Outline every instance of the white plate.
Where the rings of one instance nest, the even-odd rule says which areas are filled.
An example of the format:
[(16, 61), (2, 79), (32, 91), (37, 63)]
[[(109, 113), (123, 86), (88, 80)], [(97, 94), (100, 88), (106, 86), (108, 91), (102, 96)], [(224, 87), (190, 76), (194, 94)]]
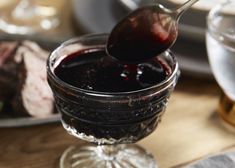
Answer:
[[(216, 4), (225, 2), (227, 0), (201, 0), (199, 1), (191, 7), (197, 10), (201, 10), (208, 11), (212, 9)], [(179, 4), (182, 4), (186, 2), (186, 0), (168, 0), (171, 1), (173, 3), (181, 5)]]
[(28, 126), (39, 125), (43, 124), (59, 122), (60, 120), (60, 115), (58, 114), (54, 114), (56, 115), (53, 115), (49, 117), (40, 119), (41, 118), (26, 117), (18, 118), (14, 118), (0, 119), (0, 127), (24, 127)]
[(127, 12), (120, 4), (118, 0), (73, 0), (73, 9), (77, 23), (79, 24), (79, 28), (82, 28), (85, 32), (90, 33), (107, 33), (111, 30), (118, 20), (120, 20)]
[[(108, 33), (119, 20), (127, 14), (127, 10), (121, 5), (119, 0), (73, 0), (73, 3), (75, 18), (79, 26), (87, 33)], [(188, 40), (183, 40), (179, 39), (173, 49), (177, 55), (180, 65), (180, 66), (183, 71), (183, 73), (187, 73), (194, 76), (205, 77), (211, 77), (211, 73), (210, 68), (208, 64), (205, 50), (204, 43), (193, 42)], [(198, 50), (198, 49), (200, 45), (200, 52), (190, 52), (194, 51), (188, 48), (190, 47)], [(185, 44), (189, 44), (192, 46), (186, 47), (181, 47)], [(197, 32), (197, 28), (195, 31), (193, 26), (193, 31)], [(182, 49), (187, 52), (181, 52)], [(187, 32), (190, 33), (192, 32)], [(204, 35), (203, 38), (204, 40)]]
[[(226, 1), (224, 0), (201, 0), (197, 2), (192, 6), (193, 9), (200, 10), (208, 11), (212, 8), (218, 3), (222, 3)], [(129, 10), (133, 10), (140, 6), (140, 5), (148, 3), (152, 3), (155, 1), (153, 0), (120, 0), (121, 3), (126, 6)], [(168, 2), (178, 5), (180, 5), (186, 2), (188, 0), (168, 0)], [(161, 1), (156, 1), (159, 3), (161, 3)], [(164, 1), (167, 2), (167, 0)]]

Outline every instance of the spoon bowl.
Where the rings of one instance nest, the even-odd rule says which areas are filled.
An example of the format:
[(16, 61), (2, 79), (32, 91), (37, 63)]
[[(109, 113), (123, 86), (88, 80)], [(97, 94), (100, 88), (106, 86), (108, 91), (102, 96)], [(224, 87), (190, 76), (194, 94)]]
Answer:
[(123, 19), (115, 26), (111, 32), (107, 42), (107, 53), (118, 60), (127, 64), (134, 64), (145, 61), (157, 56), (172, 46), (175, 42), (177, 38), (178, 34), (178, 22), (181, 15), (191, 6), (199, 0), (189, 0), (179, 8), (175, 10), (171, 10), (167, 8), (160, 4), (151, 5), (142, 7), (135, 10), (128, 15)]

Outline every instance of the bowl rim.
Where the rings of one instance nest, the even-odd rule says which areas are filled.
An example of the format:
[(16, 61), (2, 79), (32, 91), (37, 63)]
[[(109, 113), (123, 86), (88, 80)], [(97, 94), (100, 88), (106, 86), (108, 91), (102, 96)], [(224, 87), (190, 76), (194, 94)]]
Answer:
[(102, 97), (126, 96), (129, 96), (146, 92), (153, 90), (154, 90), (154, 94), (157, 94), (163, 91), (173, 84), (175, 83), (179, 76), (180, 71), (179, 70), (179, 65), (175, 56), (170, 50), (165, 51), (164, 53), (169, 54), (172, 59), (174, 63), (173, 69), (170, 75), (163, 81), (153, 86), (141, 89), (132, 91), (120, 92), (105, 92), (88, 90), (79, 88), (67, 83), (63, 81), (59, 78), (53, 73), (52, 68), (53, 68), (50, 61), (51, 57), (62, 48), (70, 44), (72, 44), (86, 38), (103, 38), (107, 39), (108, 35), (109, 34), (103, 33), (105, 34), (89, 34), (74, 38), (71, 39), (63, 43), (52, 52), (49, 56), (47, 60), (47, 68), (48, 80), (52, 80), (56, 85), (60, 87), (64, 87), (72, 92), (79, 93), (91, 96)]

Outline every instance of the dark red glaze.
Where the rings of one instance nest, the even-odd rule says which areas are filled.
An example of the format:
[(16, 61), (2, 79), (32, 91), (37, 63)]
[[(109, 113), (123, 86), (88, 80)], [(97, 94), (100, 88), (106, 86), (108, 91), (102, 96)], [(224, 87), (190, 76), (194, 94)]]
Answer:
[(118, 61), (113, 59), (107, 55), (104, 49), (90, 49), (77, 52), (68, 56), (63, 60), (60, 63), (55, 69), (55, 75), (65, 82), (78, 88), (102, 92), (125, 92), (137, 90), (152, 86), (165, 80), (169, 74), (168, 73), (163, 66), (157, 59), (147, 62), (140, 64), (136, 64), (126, 65), (122, 64)]
[(124, 63), (132, 64), (135, 63), (139, 63), (150, 59), (160, 54), (169, 48), (174, 43), (177, 36), (177, 26), (170, 24), (166, 18), (171, 17), (166, 13), (159, 13), (155, 6), (148, 6), (139, 9), (135, 11), (122, 20), (112, 31), (109, 37), (107, 44), (107, 51), (109, 55), (115, 58)]

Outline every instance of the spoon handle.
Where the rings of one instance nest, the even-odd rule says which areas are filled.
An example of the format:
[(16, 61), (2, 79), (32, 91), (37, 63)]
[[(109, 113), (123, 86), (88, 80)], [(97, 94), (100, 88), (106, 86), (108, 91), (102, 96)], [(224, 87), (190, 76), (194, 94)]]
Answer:
[(189, 0), (186, 2), (176, 10), (177, 17), (177, 21), (185, 11), (189, 9), (192, 5), (198, 1), (200, 0)]

